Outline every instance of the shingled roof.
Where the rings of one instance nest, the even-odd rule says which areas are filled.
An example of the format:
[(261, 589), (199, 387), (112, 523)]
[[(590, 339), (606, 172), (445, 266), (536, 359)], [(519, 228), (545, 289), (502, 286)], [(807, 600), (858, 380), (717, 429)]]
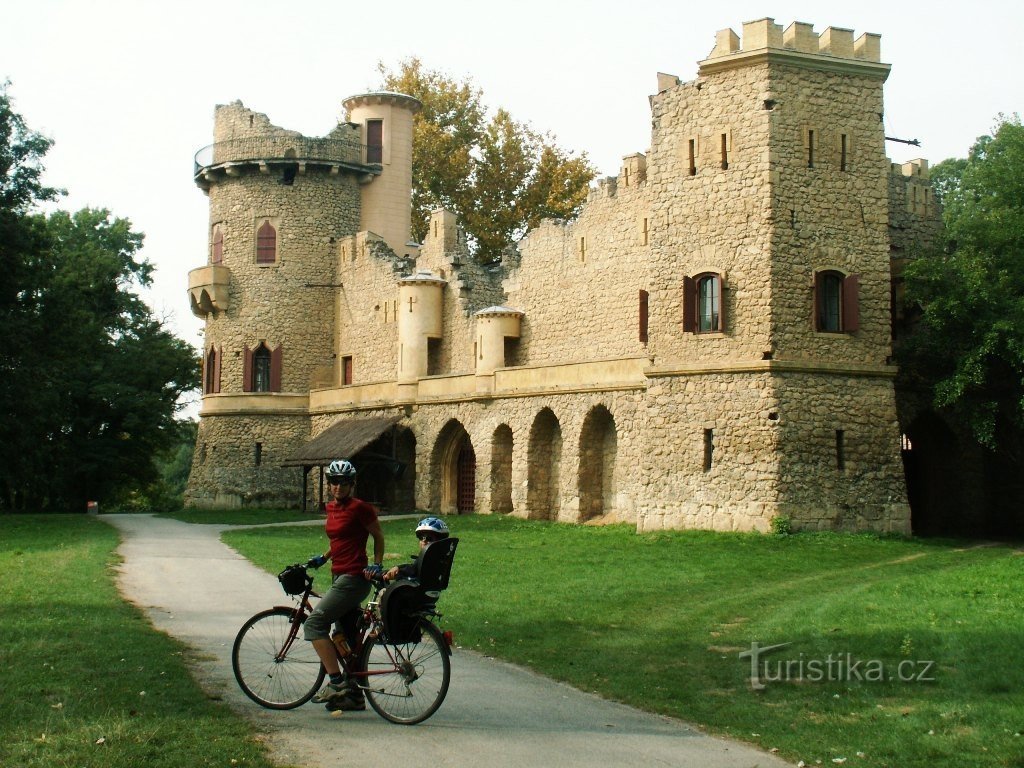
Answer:
[(403, 415), (345, 419), (337, 422), (303, 445), (283, 462), (283, 466), (323, 466), (338, 458), (350, 458), (375, 440), (389, 428), (401, 420)]

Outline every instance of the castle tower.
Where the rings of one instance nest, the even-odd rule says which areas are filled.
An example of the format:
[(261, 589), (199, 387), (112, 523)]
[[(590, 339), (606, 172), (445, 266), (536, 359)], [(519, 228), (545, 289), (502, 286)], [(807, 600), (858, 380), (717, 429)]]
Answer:
[(398, 256), (415, 255), (409, 246), (411, 235), (412, 141), (414, 114), (421, 108), (421, 103), (411, 96), (388, 92), (374, 92), (349, 97), (342, 102), (350, 120), (361, 132), (365, 164), (381, 166), (380, 177), (366, 176), (367, 183), (362, 189), (362, 212), (359, 229), (381, 236)]
[[(734, 494), (746, 485), (759, 500), (727, 522), (711, 520), (713, 527), (763, 527), (770, 517), (788, 515), (798, 527), (909, 530), (909, 513), (902, 477), (890, 355), (888, 220), (888, 166), (884, 150), (882, 88), (890, 67), (880, 62), (879, 36), (830, 27), (817, 35), (809, 24), (795, 23), (785, 30), (769, 18), (743, 24), (742, 38), (730, 30), (719, 31), (712, 54), (699, 63), (698, 79), (687, 83), (659, 74), (659, 93), (652, 97), (653, 136), (647, 176), (657, 188), (673, 191), (654, 197), (650, 282), (652, 384), (700, 403), (676, 423), (654, 431), (653, 444), (689, 442), (703, 434), (703, 472), (672, 476), (671, 460), (651, 451), (648, 473), (669, 478), (688, 518), (704, 525), (701, 510), (719, 510), (716, 487)], [(743, 456), (745, 461), (720, 467), (719, 457)]]
[(194, 313), (205, 319), (203, 398), (197, 446), (186, 499), (193, 505), (296, 504), (301, 486), (298, 470), (281, 468), (281, 463), (309, 434), (308, 395), (312, 384), (333, 368), (334, 305), (339, 240), (357, 233), (360, 225), (362, 180), (381, 174), (380, 168), (365, 163), (359, 126), (341, 124), (323, 138), (311, 138), (273, 126), (265, 115), (253, 112), (237, 102), (216, 109), (214, 143), (197, 154), (195, 181), (210, 197), (208, 264), (190, 272), (189, 288)]

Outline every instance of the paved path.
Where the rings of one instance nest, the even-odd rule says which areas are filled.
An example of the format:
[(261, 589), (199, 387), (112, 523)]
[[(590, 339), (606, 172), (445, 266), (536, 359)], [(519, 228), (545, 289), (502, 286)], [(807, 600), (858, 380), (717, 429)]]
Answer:
[(524, 670), (465, 650), (455, 649), (452, 686), (440, 710), (426, 722), (412, 727), (389, 724), (370, 710), (334, 719), (320, 706), (310, 704), (285, 713), (262, 709), (243, 696), (231, 675), (230, 648), (237, 629), (252, 613), (287, 601), (274, 577), (258, 569), (218, 539), (225, 526), (195, 525), (143, 515), (103, 515), (99, 518), (115, 526), (122, 534), (119, 586), (125, 597), (146, 611), (156, 627), (196, 648), (200, 657), (197, 674), (204, 688), (252, 720), (266, 738), (277, 761), (307, 767), (369, 763), (467, 768), (635, 766), (693, 766), (703, 768), (783, 767), (789, 765), (774, 756), (748, 746), (708, 737), (686, 724), (607, 701)]

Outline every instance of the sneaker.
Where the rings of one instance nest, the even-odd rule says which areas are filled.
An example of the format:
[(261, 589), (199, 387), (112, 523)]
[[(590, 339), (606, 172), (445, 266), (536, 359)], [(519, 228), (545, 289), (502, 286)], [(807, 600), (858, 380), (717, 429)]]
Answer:
[(356, 696), (350, 692), (345, 695), (335, 698), (326, 703), (326, 709), (331, 712), (336, 711), (365, 711), (365, 699), (361, 696)]
[(315, 703), (326, 703), (347, 697), (350, 691), (346, 683), (335, 684), (329, 683), (321, 689), (321, 691), (311, 700)]

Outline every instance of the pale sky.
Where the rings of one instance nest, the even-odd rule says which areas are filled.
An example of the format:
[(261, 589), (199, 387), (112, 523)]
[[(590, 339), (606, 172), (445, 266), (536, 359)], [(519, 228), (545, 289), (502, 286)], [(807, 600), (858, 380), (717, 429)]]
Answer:
[(887, 136), (921, 139), (921, 148), (886, 143), (891, 160), (963, 158), (976, 137), (990, 132), (998, 113), (1024, 112), (1024, 5), (1017, 0), (975, 0), (969, 3), (863, 0), (856, 2), (730, 0), (726, 2), (526, 0), (505, 3), (462, 0), (368, 2), (313, 0), (119, 0), (4, 0), (0, 8), (0, 79), (10, 78), (14, 107), (31, 127), (56, 141), (46, 159), (47, 183), (69, 190), (61, 208), (106, 207), (146, 234), (143, 256), (156, 266), (153, 289), (144, 294), (158, 316), (166, 318), (178, 335), (200, 348), (202, 321), (190, 314), (186, 290), (188, 271), (207, 263), (208, 200), (192, 182), (193, 153), (212, 142), (214, 105), (239, 100), (279, 126), (313, 136), (325, 135), (342, 116), (341, 100), (379, 86), (378, 61), (393, 68), (404, 58), (417, 55), (427, 67), (474, 80), (491, 109), (501, 106), (536, 129), (553, 132), (562, 147), (587, 153), (601, 175), (616, 175), (622, 156), (649, 149), (650, 132), (649, 94), (654, 93), (659, 70), (690, 81), (713, 47), (717, 30), (729, 27), (741, 34), (742, 22), (768, 17), (784, 27), (795, 21), (811, 23), (817, 33), (831, 26), (881, 34), (882, 61), (893, 65), (885, 87)]

